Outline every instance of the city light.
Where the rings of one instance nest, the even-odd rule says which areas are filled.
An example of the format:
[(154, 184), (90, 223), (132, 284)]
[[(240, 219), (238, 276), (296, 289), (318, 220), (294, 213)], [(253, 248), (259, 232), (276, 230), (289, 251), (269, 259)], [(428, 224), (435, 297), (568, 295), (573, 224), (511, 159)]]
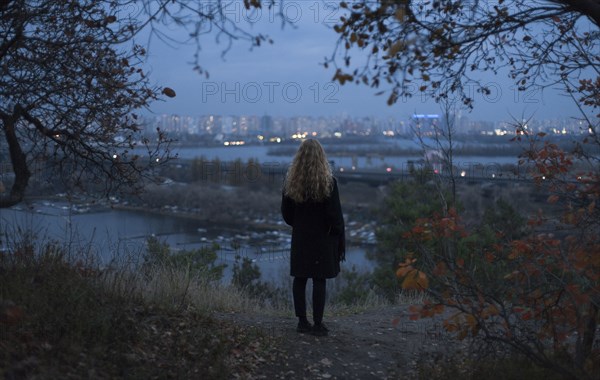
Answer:
[[(414, 127), (424, 136), (435, 136), (435, 126), (443, 127), (443, 121), (440, 115), (429, 113), (417, 113), (404, 119), (397, 117), (366, 117), (335, 116), (325, 117), (303, 116), (271, 116), (267, 118), (254, 115), (218, 115), (210, 114), (198, 116), (164, 114), (156, 117), (145, 117), (145, 129), (154, 132), (157, 128), (168, 133), (185, 134), (201, 136), (220, 135), (225, 136), (224, 140), (244, 139), (247, 145), (253, 143), (261, 143), (277, 136), (296, 136), (292, 139), (305, 139), (309, 137), (330, 138), (344, 138), (348, 136), (380, 136), (393, 139), (411, 135)], [(466, 117), (457, 119), (455, 129), (457, 134), (492, 136), (521, 135), (529, 133), (547, 132), (557, 135), (588, 134), (588, 127), (579, 121), (568, 118), (554, 119), (537, 119), (525, 120), (515, 132), (514, 124), (504, 121), (498, 122), (482, 120), (470, 120)], [(262, 141), (259, 136), (263, 136)]]

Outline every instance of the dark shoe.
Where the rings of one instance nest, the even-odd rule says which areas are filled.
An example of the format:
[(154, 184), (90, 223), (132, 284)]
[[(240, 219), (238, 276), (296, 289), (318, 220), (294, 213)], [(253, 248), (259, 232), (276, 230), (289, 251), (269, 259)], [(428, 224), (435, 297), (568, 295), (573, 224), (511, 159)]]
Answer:
[(299, 322), (296, 331), (299, 333), (309, 333), (312, 331), (313, 327), (309, 322)]
[(320, 324), (315, 324), (312, 328), (312, 335), (317, 336), (326, 336), (328, 335), (328, 331), (327, 327), (323, 324), (322, 323)]

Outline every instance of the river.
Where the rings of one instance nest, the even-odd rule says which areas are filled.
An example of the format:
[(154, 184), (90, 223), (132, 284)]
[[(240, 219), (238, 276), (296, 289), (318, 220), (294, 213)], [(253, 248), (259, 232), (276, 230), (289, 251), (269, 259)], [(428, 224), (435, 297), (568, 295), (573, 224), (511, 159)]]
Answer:
[[(193, 249), (218, 244), (218, 263), (227, 264), (224, 274), (224, 281), (230, 281), (233, 267), (237, 256), (249, 258), (260, 268), (263, 280), (275, 283), (281, 283), (289, 268), (288, 252), (291, 230), (284, 227), (268, 231), (242, 231), (227, 226), (210, 224), (192, 219), (173, 216), (167, 216), (149, 212), (113, 209), (109, 208), (101, 210), (91, 211), (74, 206), (65, 201), (50, 201), (36, 200), (8, 209), (0, 210), (0, 223), (2, 244), (6, 246), (19, 237), (22, 231), (32, 231), (40, 242), (56, 241), (67, 243), (74, 252), (91, 253), (103, 264), (108, 264), (112, 259), (137, 261), (142, 259), (146, 239), (150, 236), (156, 236), (160, 241), (168, 243), (173, 250)], [(365, 258), (365, 248), (349, 246), (344, 267), (349, 268), (353, 266), (362, 271), (367, 271), (373, 268), (373, 263)]]
[[(272, 155), (271, 152), (277, 149), (277, 144), (264, 145), (223, 146), (215, 147), (174, 147), (172, 152), (177, 154), (180, 159), (192, 159), (202, 157), (208, 160), (233, 161), (237, 159), (244, 161), (253, 159), (262, 164), (288, 165), (293, 160), (293, 155)], [(374, 153), (367, 157), (363, 156), (332, 156), (328, 158), (335, 163), (336, 169), (353, 167), (364, 169), (373, 169), (389, 167), (406, 168), (408, 161), (416, 161), (421, 160), (423, 156), (387, 156), (377, 155), (377, 145), (371, 149)], [(495, 157), (487, 156), (454, 156), (454, 164), (458, 167), (471, 167), (475, 165), (488, 166), (492, 165), (517, 164), (518, 158), (512, 155)], [(409, 148), (417, 149), (419, 145), (409, 140), (399, 140), (392, 142), (385, 142), (380, 145), (386, 149), (396, 147), (404, 149)], [(349, 146), (347, 152), (351, 152), (353, 147)]]

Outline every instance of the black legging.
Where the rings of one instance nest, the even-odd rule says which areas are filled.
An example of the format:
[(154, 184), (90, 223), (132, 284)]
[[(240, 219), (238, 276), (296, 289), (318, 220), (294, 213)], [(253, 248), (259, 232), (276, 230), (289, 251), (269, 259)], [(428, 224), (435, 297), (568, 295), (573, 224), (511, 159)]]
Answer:
[[(320, 324), (323, 318), (326, 294), (326, 279), (317, 278), (313, 278), (313, 320), (315, 324)], [(294, 277), (293, 284), (293, 295), (295, 311), (297, 317), (306, 317), (306, 286), (308, 278), (302, 277)]]

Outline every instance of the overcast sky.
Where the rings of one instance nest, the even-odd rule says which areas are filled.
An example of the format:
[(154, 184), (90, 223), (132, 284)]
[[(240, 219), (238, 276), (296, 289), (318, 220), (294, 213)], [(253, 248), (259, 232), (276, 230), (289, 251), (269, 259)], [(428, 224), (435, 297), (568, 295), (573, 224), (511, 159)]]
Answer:
[[(387, 107), (387, 96), (374, 96), (377, 91), (363, 85), (348, 84), (341, 86), (331, 81), (335, 70), (321, 66), (325, 57), (332, 54), (337, 36), (331, 28), (342, 11), (326, 8), (320, 0), (288, 1), (283, 13), (295, 22), (296, 28), (289, 27), (281, 28), (281, 23), (266, 10), (259, 14), (250, 15), (241, 7), (231, 9), (230, 15), (254, 31), (267, 32), (274, 40), (274, 45), (264, 45), (250, 51), (248, 43), (240, 41), (223, 58), (221, 54), (225, 45), (216, 45), (213, 36), (205, 35), (200, 64), (210, 72), (209, 80), (192, 70), (194, 46), (170, 47), (156, 39), (151, 43), (148, 65), (153, 83), (173, 88), (177, 94), (176, 98), (154, 103), (149, 110), (157, 114), (204, 115), (211, 114), (224, 115), (325, 116), (348, 115), (405, 118), (414, 113), (439, 113), (439, 105), (417, 93), (411, 100), (401, 100), (395, 105)], [(503, 75), (485, 77), (493, 92), (487, 97), (475, 93), (475, 109), (466, 115), (473, 120), (510, 121), (515, 117), (533, 117), (537, 119), (576, 116), (577, 112), (571, 100), (550, 89), (520, 93), (515, 91), (511, 82)], [(246, 24), (247, 19), (257, 20), (253, 27)]]

